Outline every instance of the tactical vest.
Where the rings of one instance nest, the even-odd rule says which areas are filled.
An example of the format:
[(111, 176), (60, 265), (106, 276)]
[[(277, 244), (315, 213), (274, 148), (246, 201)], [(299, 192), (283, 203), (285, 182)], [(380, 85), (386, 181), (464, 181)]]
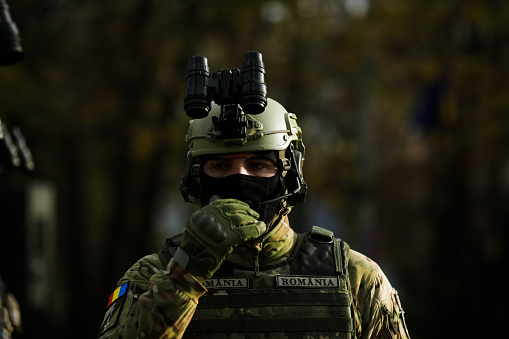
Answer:
[[(352, 314), (352, 300), (347, 271), (347, 243), (333, 236), (330, 231), (314, 226), (312, 231), (299, 235), (297, 244), (290, 259), (276, 267), (261, 267), (259, 272), (255, 270), (235, 267), (227, 261), (204, 285), (209, 291), (201, 297), (195, 313), (183, 337), (188, 338), (343, 338), (347, 339), (354, 338), (354, 332)], [(170, 238), (161, 251), (160, 258), (169, 261), (177, 246)]]

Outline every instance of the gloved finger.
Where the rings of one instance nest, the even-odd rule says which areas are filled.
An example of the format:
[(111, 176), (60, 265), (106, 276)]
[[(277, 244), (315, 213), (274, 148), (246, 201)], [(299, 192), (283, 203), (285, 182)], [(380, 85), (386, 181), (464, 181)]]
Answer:
[(265, 223), (263, 221), (259, 221), (254, 223), (253, 223), (242, 226), (235, 228), (235, 230), (241, 237), (244, 241), (252, 240), (257, 238), (265, 232), (267, 228)]
[[(219, 209), (223, 215), (229, 215), (237, 213), (237, 212), (252, 215), (257, 215), (256, 218), (260, 217), (259, 216), (248, 204), (239, 200), (231, 199), (222, 199), (214, 202), (209, 205), (213, 208)], [(247, 211), (245, 212), (239, 212), (241, 211)]]
[(245, 213), (235, 213), (237, 214), (229, 215), (228, 218), (231, 222), (234, 228), (239, 226), (257, 222), (257, 219), (258, 215), (254, 216), (255, 215), (249, 215)]
[(224, 214), (230, 218), (234, 216), (235, 215), (248, 216), (252, 218), (257, 219), (259, 218), (259, 214), (255, 211), (249, 208), (245, 208), (247, 209), (236, 209), (229, 211), (224, 211)]
[(217, 208), (223, 208), (227, 207), (231, 205), (236, 205), (240, 206), (249, 207), (250, 206), (246, 203), (240, 200), (230, 198), (224, 199), (218, 198), (220, 197), (216, 195), (211, 198), (209, 205), (210, 204), (212, 207)]

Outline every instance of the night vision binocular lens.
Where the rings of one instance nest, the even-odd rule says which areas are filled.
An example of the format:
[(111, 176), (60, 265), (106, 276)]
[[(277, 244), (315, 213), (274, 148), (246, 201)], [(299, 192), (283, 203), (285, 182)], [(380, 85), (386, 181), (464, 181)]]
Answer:
[(187, 82), (187, 87), (184, 99), (184, 109), (189, 117), (197, 119), (205, 118), (211, 110), (211, 100), (208, 92), (207, 81), (209, 74), (209, 69), (207, 59), (202, 56), (193, 56), (190, 60), (189, 66), (186, 78)]
[(246, 52), (242, 70), (242, 84), (241, 105), (245, 113), (250, 114), (259, 114), (264, 111), (267, 103), (267, 91), (265, 81), (265, 71), (261, 53), (257, 52)]

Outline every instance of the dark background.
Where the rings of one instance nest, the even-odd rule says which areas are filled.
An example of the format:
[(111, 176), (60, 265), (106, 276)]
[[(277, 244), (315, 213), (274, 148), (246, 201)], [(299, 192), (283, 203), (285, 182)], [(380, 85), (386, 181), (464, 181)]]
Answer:
[(20, 30), (26, 58), (14, 66), (0, 68), (0, 120), (9, 127), (19, 126), (25, 136), (37, 168), (29, 173), (19, 170), (4, 171), (0, 178), (0, 273), (21, 303), (25, 338), (94, 338), (103, 316), (107, 299), (124, 271), (143, 255), (157, 251), (168, 235), (184, 227), (193, 206), (184, 203), (177, 188), (185, 170), (186, 145), (184, 141), (188, 120), (182, 108), (188, 59), (194, 55), (207, 56), (211, 71), (241, 67), (244, 53), (254, 50), (263, 53), (269, 95), (297, 114), (307, 148), (304, 175), (309, 187), (308, 201), (290, 214), (293, 227), (300, 232), (317, 225), (332, 229), (355, 249), (377, 261), (400, 293), (412, 338), (502, 337), (506, 332), (504, 327), (506, 298), (501, 269), (505, 267), (509, 206), (509, 99), (507, 81), (509, 57), (509, 3), (499, 0), (477, 1), (339, 0), (257, 1), (114, 0), (90, 1), (62, 0), (9, 0), (10, 13)]

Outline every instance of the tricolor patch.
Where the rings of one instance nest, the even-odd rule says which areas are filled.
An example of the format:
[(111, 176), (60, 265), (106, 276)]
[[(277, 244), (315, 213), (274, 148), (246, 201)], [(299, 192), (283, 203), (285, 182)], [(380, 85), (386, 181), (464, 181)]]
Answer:
[(108, 301), (107, 309), (98, 337), (110, 329), (116, 326), (118, 321), (121, 316), (122, 310), (128, 295), (128, 289), (129, 283), (127, 282), (122, 285), (116, 288), (114, 292), (110, 295)]
[(125, 283), (117, 288), (109, 297), (107, 308), (116, 300), (121, 297), (125, 294), (127, 290), (128, 282)]

